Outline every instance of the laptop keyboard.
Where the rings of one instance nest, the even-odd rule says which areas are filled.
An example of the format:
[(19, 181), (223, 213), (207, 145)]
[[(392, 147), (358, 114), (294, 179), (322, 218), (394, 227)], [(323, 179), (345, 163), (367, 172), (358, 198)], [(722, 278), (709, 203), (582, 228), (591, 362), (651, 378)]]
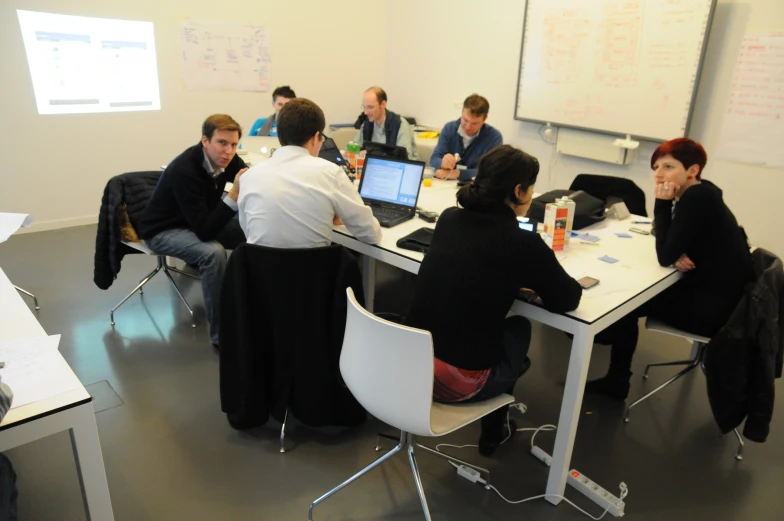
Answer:
[(404, 214), (401, 212), (390, 208), (378, 207), (372, 207), (372, 210), (375, 217), (380, 220), (392, 220), (397, 218)]

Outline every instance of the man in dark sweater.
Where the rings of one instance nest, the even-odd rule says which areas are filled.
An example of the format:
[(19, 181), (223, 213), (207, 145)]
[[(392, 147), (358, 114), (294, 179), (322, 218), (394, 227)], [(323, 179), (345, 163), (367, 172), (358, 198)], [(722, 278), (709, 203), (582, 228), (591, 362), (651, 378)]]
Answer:
[[(159, 254), (176, 257), (199, 267), (206, 310), (210, 324), (210, 335), (213, 345), (219, 347), (219, 307), (221, 287), (227, 260), (226, 250), (235, 248), (246, 239), (235, 216), (241, 176), (248, 168), (236, 153), (241, 133), (241, 126), (228, 115), (217, 114), (209, 117), (203, 122), (201, 142), (187, 149), (169, 164), (161, 177), (141, 219), (141, 236), (152, 250)], [(233, 186), (226, 196), (222, 198), (226, 183), (233, 181)]]
[(446, 124), (441, 131), (437, 145), (434, 150), (430, 160), (430, 166), (436, 171), (435, 176), (440, 179), (451, 179), (470, 180), (476, 176), (476, 170), (480, 157), (490, 150), (503, 143), (503, 137), (498, 130), (486, 123), (489, 110), (489, 102), (483, 97), (473, 93), (464, 102), (461, 118)]

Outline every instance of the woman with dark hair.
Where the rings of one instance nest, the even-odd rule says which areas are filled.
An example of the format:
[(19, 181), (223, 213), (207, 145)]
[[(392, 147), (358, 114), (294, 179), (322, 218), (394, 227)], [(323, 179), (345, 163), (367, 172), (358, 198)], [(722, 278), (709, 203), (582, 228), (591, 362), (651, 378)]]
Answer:
[(672, 327), (711, 338), (726, 322), (742, 296), (745, 286), (754, 276), (749, 248), (745, 234), (723, 199), (721, 190), (711, 182), (701, 179), (708, 157), (701, 144), (687, 138), (677, 138), (661, 144), (653, 153), (650, 164), (654, 173), (655, 187), (654, 229), (658, 261), (663, 266), (673, 266), (685, 274), (680, 281), (597, 336), (596, 343), (612, 345), (610, 368), (606, 376), (588, 383), (585, 391), (606, 395), (622, 401), (628, 396), (631, 363), (638, 339), (638, 317), (653, 316)]
[[(531, 203), (539, 165), (537, 159), (507, 144), (491, 150), (480, 159), (476, 178), (457, 193), (459, 206), (445, 210), (437, 223), (430, 248), (419, 270), (415, 295), (409, 315), (408, 325), (430, 331), (433, 337), (435, 361), (434, 400), (449, 403), (490, 399), (504, 393), (512, 393), (516, 380), (531, 366), (527, 356), (531, 333), (530, 322), (521, 316), (505, 317), (521, 288), (527, 288), (539, 295), (545, 308), (555, 312), (573, 310), (578, 306), (582, 291), (580, 285), (565, 272), (538, 234), (520, 230), (516, 217), (525, 215)], [(482, 454), (489, 456), (510, 433), (504, 431), (507, 406), (483, 418), (479, 449)]]

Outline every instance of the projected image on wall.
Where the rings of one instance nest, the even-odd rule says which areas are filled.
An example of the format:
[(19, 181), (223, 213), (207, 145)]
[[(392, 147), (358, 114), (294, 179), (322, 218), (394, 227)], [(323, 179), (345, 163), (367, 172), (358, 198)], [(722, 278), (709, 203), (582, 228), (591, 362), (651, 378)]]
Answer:
[(60, 114), (151, 110), (160, 110), (160, 103), (153, 23), (72, 16), (17, 10), (39, 114)]

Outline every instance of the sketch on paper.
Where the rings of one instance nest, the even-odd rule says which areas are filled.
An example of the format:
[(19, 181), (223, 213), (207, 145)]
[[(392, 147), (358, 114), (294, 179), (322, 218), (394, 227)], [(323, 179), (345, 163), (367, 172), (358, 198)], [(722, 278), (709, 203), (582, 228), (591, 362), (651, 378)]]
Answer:
[(265, 28), (261, 26), (238, 23), (220, 22), (205, 22), (185, 21), (181, 25), (182, 63), (183, 76), (187, 90), (230, 90), (263, 92), (269, 90), (271, 56), (270, 51), (269, 36)]

